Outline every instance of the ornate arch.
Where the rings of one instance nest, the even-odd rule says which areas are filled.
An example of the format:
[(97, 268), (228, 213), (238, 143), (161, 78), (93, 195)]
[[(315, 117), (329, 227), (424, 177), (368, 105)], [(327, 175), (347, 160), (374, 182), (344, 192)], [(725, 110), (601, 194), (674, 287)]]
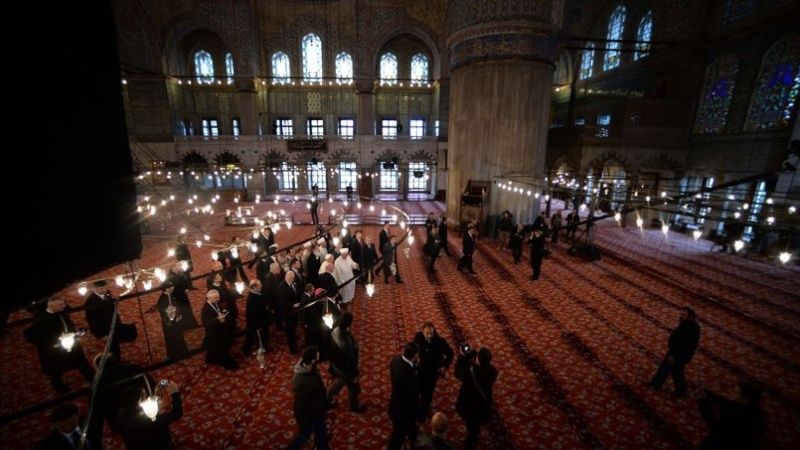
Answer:
[(372, 40), (373, 45), (368, 45), (366, 52), (368, 64), (364, 64), (362, 75), (368, 78), (376, 76), (374, 71), (378, 64), (380, 50), (393, 39), (404, 34), (410, 35), (421, 40), (431, 53), (432, 59), (430, 67), (431, 71), (430, 76), (431, 80), (436, 80), (441, 77), (442, 63), (442, 53), (437, 43), (436, 33), (424, 24), (414, 20), (405, 19), (401, 24), (397, 19), (394, 24), (389, 25), (389, 31)]
[(181, 158), (181, 164), (185, 170), (199, 169), (207, 169), (209, 165), (207, 158), (201, 155), (194, 150), (191, 150), (183, 155)]
[(673, 156), (665, 153), (661, 153), (646, 159), (639, 165), (639, 170), (660, 170), (671, 171), (676, 175), (685, 171), (685, 164)]
[(546, 164), (546, 167), (548, 167), (548, 173), (552, 176), (556, 174), (558, 169), (561, 165), (567, 165), (570, 169), (570, 173), (577, 174), (579, 166), (575, 161), (569, 154), (565, 153), (560, 154), (555, 156), (550, 163)]
[(607, 165), (611, 161), (617, 162), (624, 168), (626, 172), (630, 172), (631, 166), (624, 154), (613, 151), (602, 154), (592, 160), (587, 164), (585, 169), (601, 169)]

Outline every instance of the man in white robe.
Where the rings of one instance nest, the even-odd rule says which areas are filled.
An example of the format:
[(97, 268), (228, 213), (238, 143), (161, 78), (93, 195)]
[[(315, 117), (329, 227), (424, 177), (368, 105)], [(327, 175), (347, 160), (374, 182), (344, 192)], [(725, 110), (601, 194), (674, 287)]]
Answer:
[[(340, 255), (335, 261), (334, 268), (334, 275), (339, 286), (354, 277), (353, 269), (358, 269), (358, 264), (354, 262), (350, 256), (348, 248), (341, 248)], [(341, 287), (339, 291), (341, 295), (341, 303), (346, 305), (353, 300), (355, 294), (356, 282), (351, 282), (346, 285)]]

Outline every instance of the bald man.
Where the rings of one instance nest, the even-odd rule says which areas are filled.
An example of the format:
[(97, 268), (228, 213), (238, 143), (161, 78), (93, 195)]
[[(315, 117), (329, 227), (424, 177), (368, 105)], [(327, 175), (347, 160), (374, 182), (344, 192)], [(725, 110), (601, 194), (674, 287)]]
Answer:
[(206, 302), (203, 307), (201, 314), (202, 322), (205, 329), (205, 335), (203, 341), (203, 347), (207, 350), (206, 359), (206, 363), (211, 364), (221, 365), (227, 370), (236, 370), (240, 367), (229, 354), (229, 348), (232, 341), (231, 329), (227, 324), (229, 312), (223, 309), (219, 306), (220, 296), (219, 292), (212, 289), (207, 292), (206, 297)]
[(295, 307), (299, 307), (300, 299), (302, 292), (300, 292), (295, 284), (295, 273), (292, 271), (287, 271), (283, 280), (278, 287), (277, 303), (278, 307), (278, 315), (282, 319), (289, 349), (293, 355), (298, 353), (296, 342), (297, 315), (294, 311)]
[(431, 447), (435, 450), (454, 450), (453, 446), (448, 443), (445, 438), (446, 431), (449, 427), (448, 421), (445, 415), (440, 412), (436, 412), (431, 419), (431, 428), (432, 432), (431, 439)]

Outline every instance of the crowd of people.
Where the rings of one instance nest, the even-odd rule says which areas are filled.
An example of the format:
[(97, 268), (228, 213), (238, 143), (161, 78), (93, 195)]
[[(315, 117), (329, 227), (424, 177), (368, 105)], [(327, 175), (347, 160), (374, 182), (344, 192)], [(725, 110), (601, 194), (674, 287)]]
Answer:
[[(268, 350), (271, 333), (284, 333), (289, 353), (300, 356), (293, 368), (294, 416), (300, 429), (288, 448), (300, 448), (313, 436), (317, 449), (328, 448), (326, 413), (336, 406), (336, 397), (346, 387), (350, 412), (364, 413), (367, 407), (360, 400), (359, 344), (353, 333), (353, 302), (358, 284), (370, 284), (383, 271), (384, 283), (403, 283), (397, 257), (398, 241), (387, 221), (379, 233), (378, 246), (360, 230), (335, 240), (321, 228), (302, 247), (279, 251), (270, 227), (259, 228), (248, 245), (234, 237), (229, 248), (218, 252), (210, 274), (206, 278), (205, 299), (198, 322), (186, 291), (196, 289), (192, 282), (191, 253), (180, 237), (175, 252), (176, 262), (172, 265), (153, 310), (160, 314), (167, 356), (174, 361), (190, 354), (183, 334), (189, 329), (204, 327), (205, 362), (234, 371), (240, 367), (231, 350), (238, 328), (238, 298), (245, 296), (243, 356), (260, 358)], [(79, 428), (79, 409), (69, 402), (52, 411), (53, 431), (42, 443), (40, 449), (75, 448), (79, 440), (83, 448), (100, 449), (103, 422), (131, 448), (171, 448), (170, 423), (181, 418), (183, 407), (178, 385), (166, 380), (156, 384), (139, 366), (124, 364), (121, 344), (137, 339), (136, 327), (116, 316), (117, 301), (112, 297), (105, 281), (99, 280), (86, 300), (85, 312), (90, 334), (106, 341), (109, 350), (90, 366), (78, 341), (64, 342), (64, 336), (78, 336), (85, 331), (76, 329), (62, 296), (52, 296), (24, 335), (37, 348), (42, 370), (58, 393), (70, 390), (61, 378), (69, 370), (79, 370), (89, 384), (102, 365), (102, 380), (96, 380), (103, 398), (85, 430)], [(461, 383), (454, 410), (466, 424), (467, 436), (463, 448), (477, 448), (481, 427), (492, 419), (494, 385), (499, 376), (490, 350), (458, 343), (456, 353), (431, 322), (427, 322), (388, 365), (391, 385), (388, 414), (393, 428), (387, 446), (395, 450), (408, 441), (413, 448), (453, 449), (446, 437), (449, 419), (432, 407), (438, 381), (454, 366), (453, 375)], [(658, 390), (671, 374), (679, 398), (692, 388), (703, 416), (712, 431), (702, 448), (725, 448), (734, 436), (755, 441), (764, 424), (758, 391), (748, 385), (742, 385), (742, 401), (728, 401), (695, 385), (687, 386), (683, 372), (699, 345), (700, 331), (695, 312), (687, 307), (669, 340), (668, 352), (648, 386)], [(533, 281), (540, 278), (542, 261), (547, 252), (545, 237), (557, 244), (559, 231), (574, 236), (577, 213), (571, 213), (562, 227), (561, 210), (548, 219), (541, 214), (532, 225), (516, 224), (507, 210), (499, 221), (498, 250), (511, 249), (515, 263), (521, 262), (524, 242), (529, 245)], [(441, 251), (450, 256), (446, 215), (436, 218), (431, 212), (425, 224), (426, 236), (424, 247), (428, 270), (432, 272)], [(464, 227), (458, 270), (474, 273), (473, 257), (478, 241), (478, 224), (473, 222)], [(155, 394), (163, 404), (155, 418), (147, 417), (140, 404)], [(254, 261), (243, 265), (240, 252), (253, 244)], [(320, 373), (320, 364), (327, 364), (327, 385)], [(419, 432), (423, 423), (431, 425), (429, 434)], [(302, 329), (303, 351), (298, 344), (298, 328)]]

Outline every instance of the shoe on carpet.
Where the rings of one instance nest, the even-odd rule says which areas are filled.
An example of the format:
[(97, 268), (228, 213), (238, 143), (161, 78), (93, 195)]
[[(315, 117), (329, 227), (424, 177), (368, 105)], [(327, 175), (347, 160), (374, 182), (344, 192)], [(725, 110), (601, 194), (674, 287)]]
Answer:
[(351, 409), (349, 410), (356, 413), (361, 413), (365, 412), (367, 408), (365, 404), (359, 404), (358, 406), (349, 408)]

